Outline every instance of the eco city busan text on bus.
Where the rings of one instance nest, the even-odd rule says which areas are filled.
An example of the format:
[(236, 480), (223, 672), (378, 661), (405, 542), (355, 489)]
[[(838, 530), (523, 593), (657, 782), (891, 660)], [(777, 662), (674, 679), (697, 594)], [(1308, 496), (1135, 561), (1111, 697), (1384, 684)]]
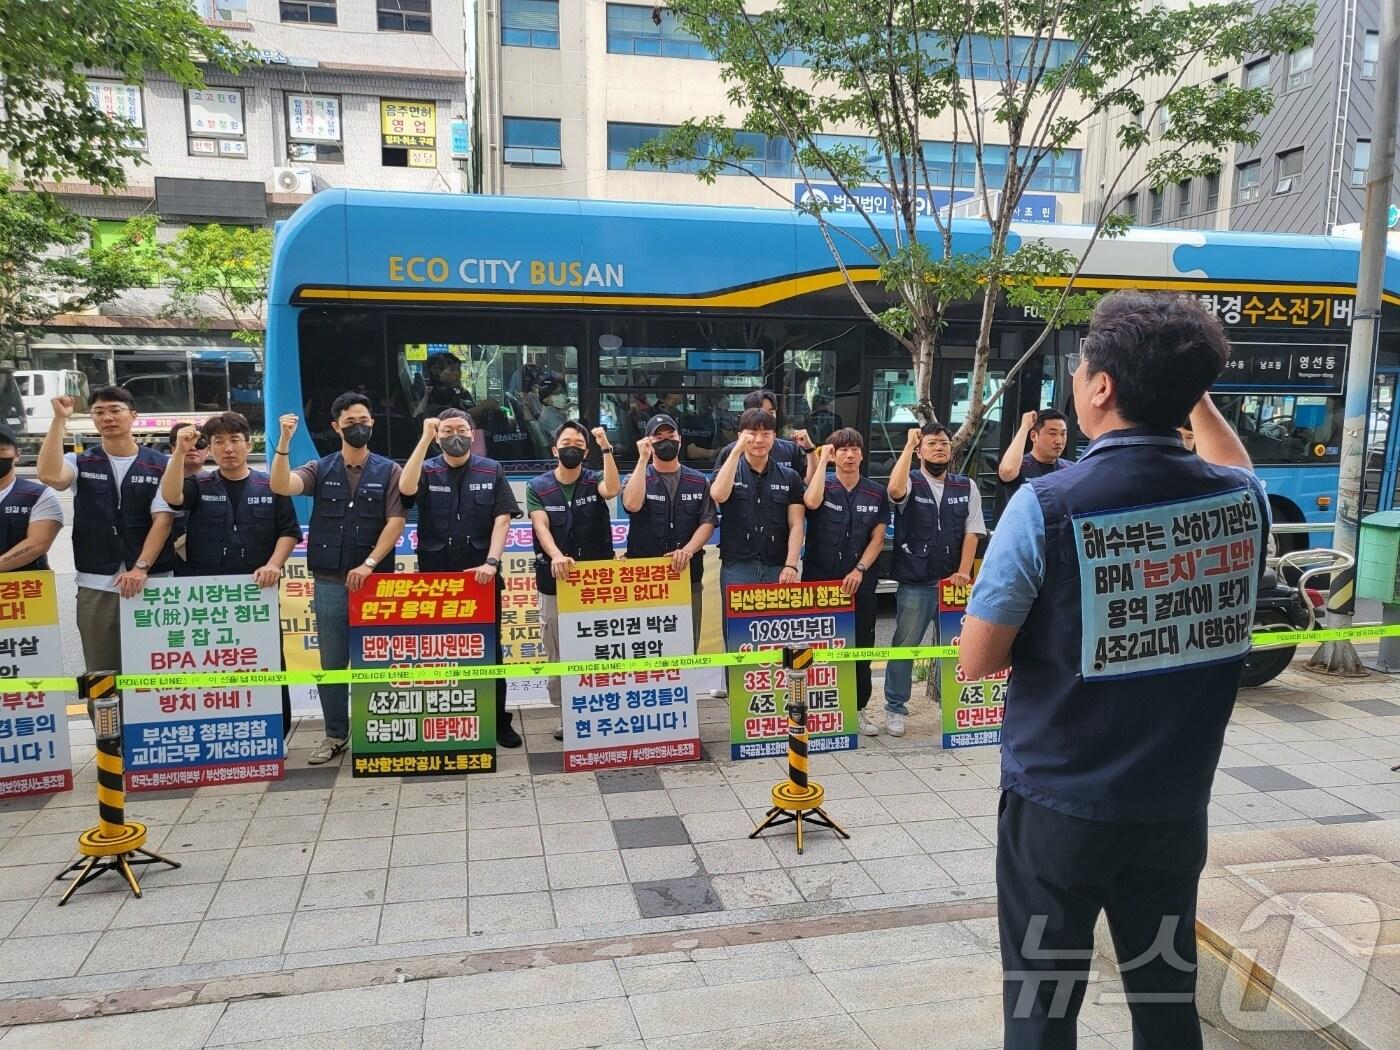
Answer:
[(391, 283), (448, 284), (454, 273), (460, 283), (471, 286), (526, 286), (562, 288), (624, 288), (624, 268), (623, 263), (565, 260), (483, 258), (467, 257), (453, 263), (443, 256), (391, 255), (388, 259), (388, 278)]

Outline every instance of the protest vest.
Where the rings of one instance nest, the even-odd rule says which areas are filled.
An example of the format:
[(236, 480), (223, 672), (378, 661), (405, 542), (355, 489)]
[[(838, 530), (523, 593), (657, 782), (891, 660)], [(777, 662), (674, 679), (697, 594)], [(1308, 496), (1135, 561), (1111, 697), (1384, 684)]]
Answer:
[[(16, 478), (0, 509), (0, 550), (10, 550), (26, 539), (34, 505), (45, 491), (45, 486), (25, 478)], [(26, 572), (47, 569), (49, 565), (46, 555), (42, 555), (33, 561), (10, 571), (15, 572)]]
[(730, 497), (721, 507), (721, 560), (727, 562), (757, 561), (770, 566), (781, 566), (787, 563), (788, 541), (788, 507), (794, 502), (791, 497), (794, 492), (800, 497), (803, 483), (796, 473), (770, 456), (766, 471), (756, 475), (745, 457), (741, 456)]
[(1085, 819), (1126, 822), (1181, 820), (1205, 811), (1246, 652), (1268, 532), (1267, 501), (1256, 479), (1247, 471), (1210, 464), (1185, 449), (1173, 432), (1136, 428), (1111, 432), (1093, 442), (1074, 470), (1057, 471), (1029, 483), (1044, 517), (1044, 581), (1014, 645), (1002, 740), (1002, 787), (1050, 809)]
[(420, 571), (459, 571), (483, 564), (488, 554), (495, 517), (495, 494), (501, 467), (495, 460), (471, 454), (465, 465), (458, 485), (452, 485), (453, 469), (440, 454), (424, 463), (416, 500), (418, 512), (417, 551)]
[(232, 500), (223, 475), (216, 470), (197, 477), (198, 506), (188, 508), (186, 531), (186, 562), (180, 575), (250, 574), (270, 561), (278, 538), (276, 524), (276, 495), (272, 492), (267, 474), (252, 470), (243, 483), (242, 496), (236, 503)]
[(1010, 482), (1001, 482), (1004, 499), (1008, 500), (1024, 484), (1036, 478), (1073, 466), (1073, 461), (1058, 457), (1052, 464), (1043, 464), (1028, 452), (1023, 456), (1018, 476)]
[[(112, 575), (124, 565), (129, 568), (138, 560), (152, 524), (151, 506), (158, 492), (167, 460), (163, 455), (141, 445), (119, 488), (116, 484), (110, 461), (102, 448), (98, 447), (77, 455), (72, 539), (76, 571), (100, 575)], [(173, 571), (178, 561), (170, 538), (166, 543), (148, 570), (152, 574)]]
[(899, 582), (914, 585), (932, 585), (957, 571), (970, 508), (971, 479), (950, 472), (945, 474), (942, 501), (936, 500), (932, 487), (916, 464), (910, 473), (907, 502), (894, 513), (893, 576)]
[[(344, 574), (370, 556), (387, 521), (386, 497), (393, 464), (390, 460), (371, 452), (363, 468), (360, 481), (352, 498), (342, 455), (338, 451), (320, 460), (317, 469), (314, 499), (307, 540), (307, 566), (314, 572)], [(393, 572), (395, 560), (390, 556), (375, 568), (375, 572)]]
[[(565, 498), (563, 488), (551, 470), (532, 479), (527, 485), (548, 517), (550, 531), (554, 542), (562, 553), (579, 561), (611, 560), (613, 556), (611, 525), (606, 501), (598, 494), (601, 473), (584, 468), (574, 485), (571, 501)], [(534, 540), (536, 581), (540, 593), (552, 595), (557, 594), (556, 583), (551, 571), (551, 558), (544, 552), (537, 535)]]
[[(700, 525), (708, 493), (708, 484), (704, 475), (693, 468), (682, 466), (678, 472), (675, 499), (671, 498), (664, 480), (652, 465), (646, 467), (646, 490), (642, 509), (629, 513), (630, 521), (626, 553), (629, 558), (657, 557), (670, 554), (688, 543)], [(695, 554), (690, 563), (692, 582), (699, 582), (703, 576), (703, 549)]]
[[(881, 509), (886, 506), (884, 487), (862, 476), (855, 487), (849, 494), (843, 483), (833, 475), (826, 479), (822, 505), (815, 511), (809, 510), (803, 569), (804, 580), (840, 580), (853, 571), (870, 540), (872, 531), (877, 523), (886, 524), (881, 518)], [(878, 577), (873, 563), (866, 568), (865, 581), (872, 582)]]

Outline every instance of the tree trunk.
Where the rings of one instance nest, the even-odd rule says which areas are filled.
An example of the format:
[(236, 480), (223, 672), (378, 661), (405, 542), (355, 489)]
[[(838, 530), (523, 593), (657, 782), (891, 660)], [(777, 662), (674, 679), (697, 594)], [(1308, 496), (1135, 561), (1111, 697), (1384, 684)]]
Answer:
[(913, 354), (914, 378), (914, 388), (918, 399), (912, 409), (914, 414), (921, 424), (936, 422), (938, 418), (934, 404), (934, 393), (933, 388), (935, 353), (935, 340), (931, 334), (922, 332), (915, 335), (916, 348)]

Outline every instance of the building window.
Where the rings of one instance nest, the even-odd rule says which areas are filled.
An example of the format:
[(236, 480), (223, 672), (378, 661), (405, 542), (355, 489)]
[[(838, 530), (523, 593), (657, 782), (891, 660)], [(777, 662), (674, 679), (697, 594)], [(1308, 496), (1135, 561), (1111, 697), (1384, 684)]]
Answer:
[(1367, 139), (1359, 139), (1356, 144), (1353, 157), (1350, 180), (1352, 187), (1361, 187), (1365, 185), (1371, 157), (1371, 141)]
[(286, 97), (288, 142), (288, 160), (296, 162), (344, 163), (341, 115), (341, 101), (339, 96), (331, 96), (288, 93)]
[(559, 49), (559, 9), (558, 0), (502, 0), (502, 44), (508, 46)]
[(432, 29), (431, 22), (431, 0), (377, 0), (378, 8), (378, 28), (382, 31), (390, 31), (430, 33)]
[(236, 158), (247, 159), (247, 148), (243, 92), (237, 89), (223, 88), (187, 90), (186, 98), (188, 150), (191, 156)]
[(660, 9), (660, 24), (653, 20), (653, 7), (619, 4), (607, 4), (607, 49), (610, 53), (709, 60), (715, 58), (696, 37), (685, 30), (669, 9)]
[(436, 168), (436, 104), (431, 102), (391, 99), (380, 99), (381, 132), (381, 165), (393, 167)]
[(1125, 195), (1122, 205), (1122, 214), (1127, 218), (1130, 223), (1136, 223), (1138, 220), (1138, 194), (1136, 192)]
[(1206, 175), (1205, 209), (1208, 214), (1218, 210), (1220, 191), (1220, 177), (1218, 173)]
[(1362, 78), (1375, 78), (1379, 56), (1379, 33), (1375, 31), (1365, 31), (1363, 39), (1363, 52), (1361, 74)]
[(1290, 90), (1303, 87), (1311, 83), (1312, 79), (1313, 55), (1313, 48), (1311, 44), (1288, 54), (1288, 69), (1287, 88)]
[(282, 22), (292, 22), (331, 25), (337, 24), (336, 0), (280, 0), (280, 14)]
[(1275, 192), (1280, 194), (1294, 191), (1300, 189), (1302, 185), (1303, 162), (1304, 152), (1303, 148), (1299, 148), (1276, 154), (1277, 182)]
[(248, 0), (195, 0), (195, 8), (200, 16), (207, 21), (216, 22), (248, 22)]
[(1159, 137), (1165, 135), (1170, 128), (1170, 109), (1168, 103), (1162, 101), (1158, 103), (1157, 114), (1157, 133)]
[(1150, 223), (1155, 224), (1162, 223), (1164, 216), (1164, 195), (1162, 190), (1154, 188), (1150, 190)]
[(561, 121), (556, 119), (505, 117), (503, 123), (504, 161), (509, 164), (533, 166), (562, 166), (561, 135)]
[(132, 137), (125, 144), (131, 148), (145, 149), (146, 144), (141, 87), (119, 82), (90, 79), (88, 83), (89, 100), (92, 107), (110, 117), (122, 119), (133, 125)]
[(1192, 182), (1189, 178), (1178, 182), (1177, 217), (1185, 217), (1191, 213), (1191, 198)]
[(1267, 57), (1248, 64), (1244, 68), (1243, 87), (1247, 89), (1268, 88), (1270, 80), (1270, 61)]
[(1214, 88), (1218, 91), (1223, 91), (1228, 83), (1228, 74), (1220, 74), (1212, 78), (1211, 82)]
[(1261, 171), (1261, 161), (1254, 161), (1246, 164), (1239, 165), (1237, 169), (1237, 178), (1238, 198), (1241, 202), (1257, 200), (1259, 196), (1259, 186)]

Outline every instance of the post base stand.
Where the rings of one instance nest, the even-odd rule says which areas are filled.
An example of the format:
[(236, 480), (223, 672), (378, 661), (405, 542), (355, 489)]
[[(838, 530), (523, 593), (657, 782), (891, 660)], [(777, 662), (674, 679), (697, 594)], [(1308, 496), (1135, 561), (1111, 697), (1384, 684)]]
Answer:
[(114, 837), (103, 837), (101, 827), (89, 829), (79, 836), (80, 858), (72, 863), (55, 877), (55, 881), (62, 881), (77, 871), (77, 877), (57, 902), (60, 907), (66, 904), (77, 889), (110, 871), (117, 871), (123, 875), (135, 897), (141, 898), (142, 891), (131, 866), (145, 864), (162, 863), (176, 870), (182, 865), (143, 847), (147, 831), (143, 824), (132, 822), (120, 825), (124, 834)]
[(748, 837), (753, 839), (767, 829), (789, 823), (795, 823), (797, 852), (802, 855), (804, 848), (804, 823), (810, 823), (836, 831), (841, 837), (849, 839), (850, 835), (831, 818), (820, 806), (824, 798), (824, 791), (819, 783), (811, 782), (802, 787), (785, 780), (772, 789), (773, 806), (754, 830)]

